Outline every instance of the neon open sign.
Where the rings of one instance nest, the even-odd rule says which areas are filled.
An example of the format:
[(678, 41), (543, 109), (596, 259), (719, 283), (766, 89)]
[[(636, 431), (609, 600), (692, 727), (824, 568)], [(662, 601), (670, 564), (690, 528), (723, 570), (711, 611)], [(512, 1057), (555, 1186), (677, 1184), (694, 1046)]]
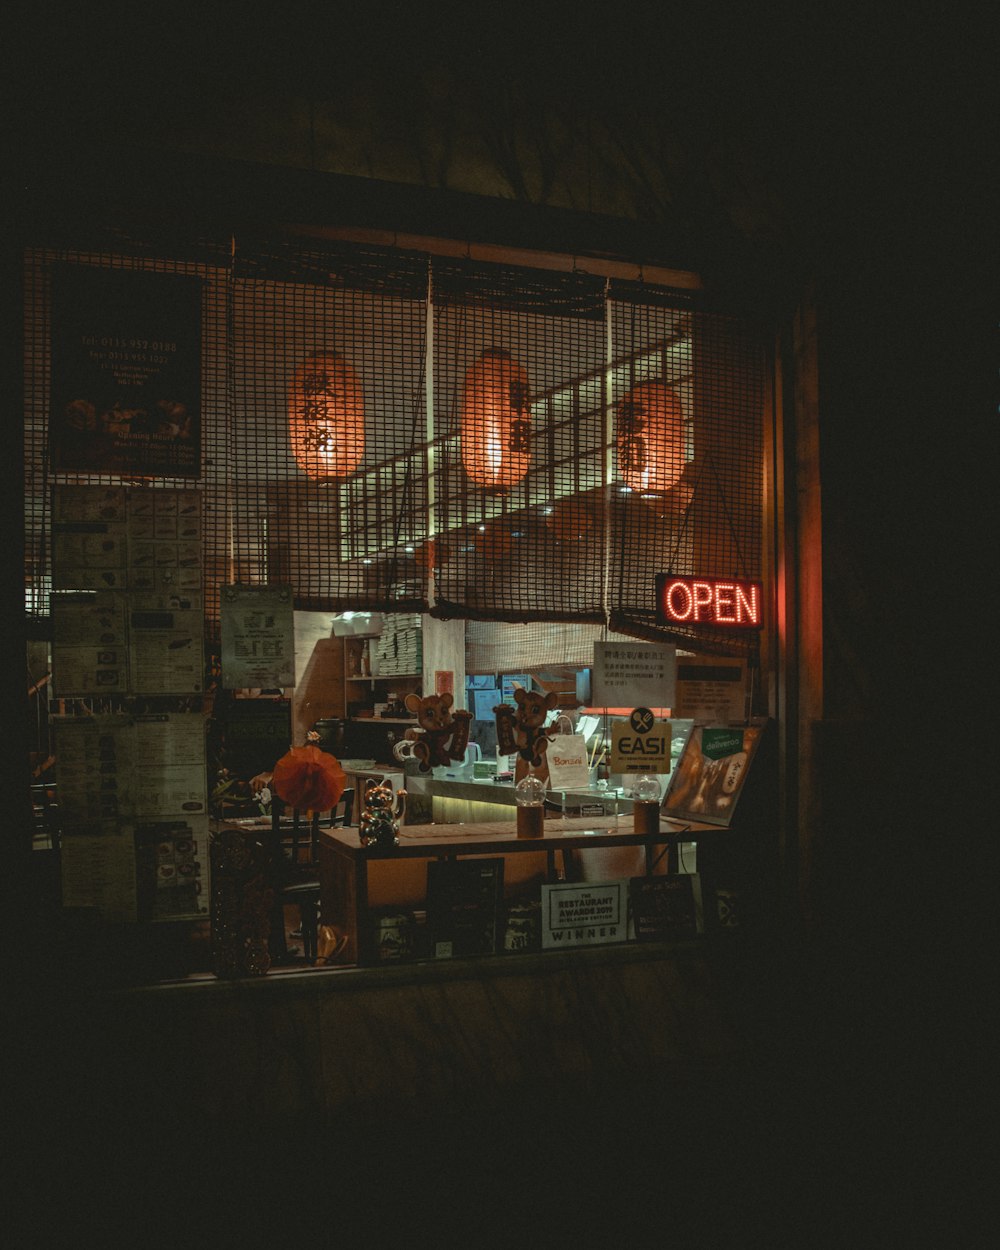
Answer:
[(685, 577), (658, 574), (656, 579), (657, 619), (660, 623), (732, 628), (755, 629), (762, 627), (763, 588), (761, 582), (729, 579)]

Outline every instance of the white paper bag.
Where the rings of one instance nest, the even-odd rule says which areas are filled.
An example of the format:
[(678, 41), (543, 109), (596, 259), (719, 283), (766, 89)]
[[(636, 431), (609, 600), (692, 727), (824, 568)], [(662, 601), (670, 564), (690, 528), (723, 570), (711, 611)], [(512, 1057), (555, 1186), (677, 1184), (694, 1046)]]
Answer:
[(550, 738), (546, 754), (549, 771), (549, 780), (550, 788), (555, 791), (568, 790), (587, 790), (589, 786), (589, 767), (585, 736), (578, 733), (571, 734), (558, 734)]

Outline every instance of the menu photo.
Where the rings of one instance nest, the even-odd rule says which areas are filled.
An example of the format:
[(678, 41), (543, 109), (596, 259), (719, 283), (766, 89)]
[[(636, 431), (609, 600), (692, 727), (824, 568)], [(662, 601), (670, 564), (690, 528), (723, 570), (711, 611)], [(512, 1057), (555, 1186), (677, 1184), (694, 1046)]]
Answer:
[(670, 818), (697, 821), (727, 827), (731, 822), (764, 730), (763, 724), (740, 727), (695, 725), (674, 773), (662, 807), (663, 815)]
[(136, 866), (139, 917), (154, 921), (204, 917), (209, 913), (209, 836), (207, 816), (140, 821), (135, 824)]

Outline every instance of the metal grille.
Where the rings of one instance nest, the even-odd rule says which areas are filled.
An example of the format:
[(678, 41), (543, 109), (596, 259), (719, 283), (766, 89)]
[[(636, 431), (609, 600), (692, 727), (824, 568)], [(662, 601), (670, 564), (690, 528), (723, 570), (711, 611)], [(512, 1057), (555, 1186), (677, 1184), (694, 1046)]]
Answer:
[[(55, 481), (118, 485), (122, 478), (52, 473), (48, 455), (51, 267), (57, 262), (194, 274), (202, 280), (202, 478), (206, 618), (209, 642), (218, 638), (218, 587), (226, 581), (290, 583), (298, 607), (319, 610), (425, 611), (475, 620), (588, 622), (634, 636), (673, 639), (696, 650), (736, 653), (752, 648), (745, 638), (667, 631), (654, 621), (654, 577), (659, 573), (761, 576), (763, 351), (749, 328), (734, 318), (704, 310), (690, 294), (594, 278), (447, 260), (385, 248), (193, 241), (152, 244), (118, 235), (89, 247), (41, 246), (26, 254), (26, 605), (30, 616), (49, 613), (49, 493)], [(325, 481), (304, 471), (290, 439), (290, 396), (296, 374), (310, 358), (334, 355), (351, 366), (363, 402), (363, 454), (351, 473)], [(667, 491), (627, 488), (620, 426), (635, 388), (653, 380), (667, 385), (675, 397), (681, 451), (677, 480)], [(503, 360), (510, 405), (503, 435), (524, 459), (523, 473), (509, 485), (475, 480), (463, 453), (463, 412), (470, 376), (484, 356)], [(140, 484), (151, 491), (191, 484), (159, 477)]]
[(25, 374), (24, 378), (26, 611), (30, 617), (48, 617), (51, 588), (51, 488), (58, 483), (162, 490), (191, 487), (191, 479), (162, 477), (138, 479), (108, 474), (54, 473), (50, 457), (49, 416), (51, 393), (51, 292), (53, 269), (59, 264), (189, 275), (202, 279), (201, 358), (202, 440), (201, 476), (197, 484), (202, 496), (205, 539), (204, 562), (207, 621), (218, 627), (218, 585), (228, 578), (231, 568), (228, 539), (232, 477), (228, 446), (230, 424), (227, 370), (227, 248), (202, 244), (190, 249), (197, 259), (164, 258), (136, 240), (120, 237), (105, 242), (103, 250), (80, 250), (63, 247), (40, 248), (27, 252), (25, 268)]
[[(571, 274), (565, 283), (556, 274), (545, 283), (537, 273), (452, 267), (444, 273), (435, 272), (434, 362), (436, 445), (435, 501), (436, 545), (435, 611), (442, 615), (510, 621), (550, 619), (603, 620), (601, 561), (586, 557), (575, 533), (565, 523), (569, 502), (601, 491), (604, 474), (600, 367), (605, 353), (603, 283)], [(519, 439), (523, 475), (507, 488), (490, 484), (489, 465), (465, 463), (463, 447), (482, 415), (469, 406), (470, 373), (486, 353), (506, 353), (526, 394), (514, 399), (521, 404)]]
[(613, 358), (609, 399), (620, 423), (628, 395), (649, 379), (663, 380), (678, 398), (683, 447), (677, 483), (668, 491), (646, 491), (623, 484), (622, 445), (616, 440), (616, 483), (610, 495), (610, 623), (619, 631), (640, 636), (668, 637), (702, 652), (728, 654), (752, 652), (757, 636), (656, 625), (652, 588), (655, 573), (757, 579), (762, 575), (762, 535), (764, 358), (761, 343), (746, 324), (723, 315), (647, 302), (642, 293), (615, 292), (610, 307)]
[[(414, 550), (427, 534), (427, 463), (424, 366), (425, 352), (427, 264), (374, 268), (364, 255), (293, 256), (285, 269), (303, 279), (291, 281), (272, 276), (281, 270), (274, 255), (262, 266), (252, 256), (238, 264), (233, 286), (231, 322), (233, 392), (234, 549), (240, 581), (289, 583), (295, 590), (297, 607), (314, 610), (407, 609), (426, 607), (424, 587), (414, 562)], [(319, 481), (297, 464), (290, 436), (289, 399), (294, 376), (310, 358), (335, 354), (348, 364), (357, 380), (363, 405), (363, 453), (355, 470), (345, 478)], [(334, 408), (332, 438), (343, 438), (342, 420)]]

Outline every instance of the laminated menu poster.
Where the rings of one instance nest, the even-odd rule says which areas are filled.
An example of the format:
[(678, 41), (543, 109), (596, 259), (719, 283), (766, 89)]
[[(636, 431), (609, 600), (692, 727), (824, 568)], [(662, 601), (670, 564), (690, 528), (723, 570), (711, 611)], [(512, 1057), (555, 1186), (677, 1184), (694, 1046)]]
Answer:
[(195, 276), (67, 263), (52, 266), (51, 408), (49, 425), (55, 471), (167, 477), (199, 477), (201, 469), (201, 318), (202, 282)]
[(132, 719), (126, 715), (103, 715), (99, 716), (55, 716), (52, 721), (57, 762), (60, 814), (64, 829), (73, 830), (104, 821), (112, 822), (133, 812), (134, 738)]
[(134, 829), (136, 852), (137, 906), (139, 918), (152, 921), (194, 918), (209, 915), (208, 873), (209, 869), (209, 836), (207, 816), (137, 822)]
[(204, 717), (198, 712), (137, 714), (133, 719), (133, 753), (134, 765), (132, 812), (138, 817), (208, 814), (206, 767), (206, 727)]
[(427, 926), (430, 939), (430, 951), (434, 958), (462, 957), (492, 954), (497, 950), (503, 895), (503, 879), (504, 861), (502, 857), (429, 861), (427, 868)]
[(54, 688), (60, 697), (112, 694), (188, 695), (202, 692), (204, 684), (201, 498), (196, 490), (59, 486), (53, 492), (53, 586), (59, 593), (52, 596)]
[[(124, 913), (136, 911), (135, 890), (142, 894), (139, 919), (204, 915), (207, 900), (208, 836), (205, 724), (201, 713), (164, 713), (143, 715), (61, 716), (54, 723), (61, 816), (68, 841), (74, 839), (69, 858), (63, 858), (63, 892), (66, 905), (95, 906), (111, 918), (130, 918)], [(131, 902), (121, 902), (131, 890)]]
[(131, 597), (129, 619), (131, 691), (138, 694), (167, 694), (182, 695), (198, 693), (204, 689), (205, 670), (203, 642), (204, 622), (200, 595), (186, 596), (135, 595)]
[(204, 717), (199, 713), (160, 713), (144, 715), (59, 716), (54, 721), (61, 817), (69, 825), (120, 818), (207, 814), (206, 746)]
[(127, 493), (127, 584), (131, 591), (189, 597), (202, 591), (202, 514), (200, 493), (193, 488), (188, 490), (156, 489), (130, 489)]
[(95, 833), (80, 831), (64, 836), (61, 843), (60, 861), (62, 905), (67, 908), (93, 908), (107, 921), (133, 922), (138, 919), (135, 858), (135, 841), (131, 828)]
[(52, 577), (54, 590), (106, 591), (123, 590), (127, 584), (126, 562), (127, 550), (127, 491), (120, 487), (59, 486), (53, 491), (52, 514)]
[(123, 594), (109, 591), (100, 593), (70, 592), (53, 596), (51, 604), (53, 687), (58, 698), (129, 693), (130, 685), (127, 613), (127, 600)]
[(695, 725), (674, 773), (662, 807), (663, 815), (674, 819), (699, 821), (727, 828), (733, 817), (764, 730), (764, 725), (740, 727)]

